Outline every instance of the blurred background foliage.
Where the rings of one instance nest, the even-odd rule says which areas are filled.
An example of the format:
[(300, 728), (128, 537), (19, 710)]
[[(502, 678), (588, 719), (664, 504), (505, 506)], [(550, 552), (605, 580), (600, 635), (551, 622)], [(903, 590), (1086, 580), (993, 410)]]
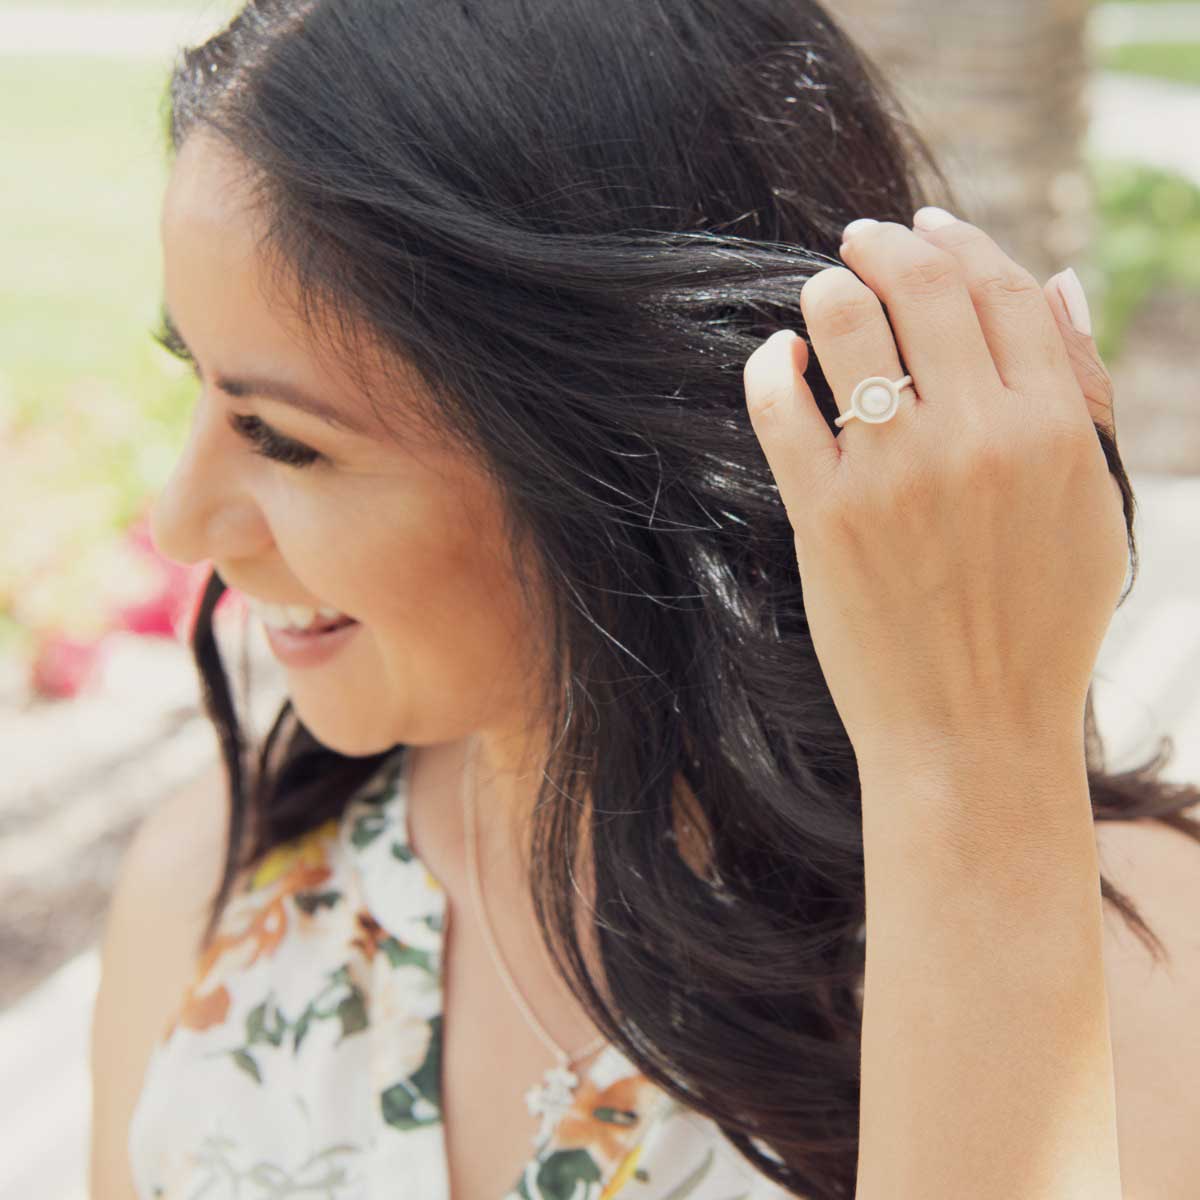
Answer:
[[(166, 170), (160, 112), (167, 65), (150, 58), (6, 55), (0, 57), (0, 141), (5, 148), (6, 186), (0, 189), (0, 216), (6, 236), (0, 291), (0, 497), (7, 515), (0, 544), (0, 653), (23, 655), (50, 631), (83, 638), (100, 636), (112, 605), (139, 592), (139, 561), (123, 535), (165, 480), (185, 437), (195, 386), (189, 373), (149, 339), (160, 299), (158, 216)], [(1096, 313), (1100, 346), (1110, 363), (1124, 352), (1124, 330), (1153, 292), (1166, 284), (1200, 295), (1200, 189), (1178, 175), (1121, 162), (1090, 159), (1088, 167), (1095, 192), (1097, 227), (1092, 253), (1103, 277)], [(1200, 41), (1106, 47), (1096, 65), (1112, 70), (1200, 84)], [(157, 10), (234, 11), (236, 4), (176, 2), (157, 4)], [(148, 4), (109, 0), (107, 10), (140, 11)], [(91, 0), (68, 0), (71, 10), (97, 11)], [(1143, 5), (1166, 5), (1179, 0), (1136, 0)], [(0, 15), (19, 7), (3, 0)]]

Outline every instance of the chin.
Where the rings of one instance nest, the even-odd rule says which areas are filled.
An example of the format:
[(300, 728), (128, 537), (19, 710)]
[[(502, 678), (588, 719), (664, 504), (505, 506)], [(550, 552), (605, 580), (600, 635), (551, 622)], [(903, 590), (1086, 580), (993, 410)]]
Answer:
[(339, 754), (349, 757), (364, 757), (382, 753), (398, 744), (394, 732), (388, 729), (386, 721), (381, 721), (382, 705), (366, 712), (361, 704), (345, 703), (337, 704), (334, 697), (327, 691), (315, 702), (307, 703), (304, 697), (294, 690), (289, 695), (297, 716), (311, 735), (323, 746)]

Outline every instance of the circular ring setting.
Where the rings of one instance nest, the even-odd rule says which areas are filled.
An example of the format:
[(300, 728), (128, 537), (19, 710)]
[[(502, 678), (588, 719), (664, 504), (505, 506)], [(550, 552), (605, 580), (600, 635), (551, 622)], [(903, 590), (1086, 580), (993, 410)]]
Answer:
[(835, 419), (835, 424), (840, 427), (856, 417), (868, 423), (882, 423), (892, 419), (898, 409), (902, 390), (912, 384), (912, 375), (906, 375), (901, 380), (893, 381), (881, 376), (867, 377), (855, 388), (848, 410)]

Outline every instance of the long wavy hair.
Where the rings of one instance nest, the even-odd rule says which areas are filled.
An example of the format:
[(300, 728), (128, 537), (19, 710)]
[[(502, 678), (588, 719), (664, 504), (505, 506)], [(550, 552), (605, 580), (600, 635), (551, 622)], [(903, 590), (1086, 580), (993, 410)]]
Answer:
[[(777, 327), (805, 328), (797, 297), (805, 279), (836, 262), (844, 223), (863, 214), (907, 224), (922, 202), (963, 209), (884, 78), (816, 0), (255, 0), (204, 44), (180, 50), (163, 103), (169, 154), (202, 125), (241, 153), (270, 232), (263, 243), (296, 278), (314, 344), (334, 345), (352, 366), (366, 341), (420, 376), (431, 402), (420, 415), (471, 453), (498, 484), (516, 572), (552, 664), (536, 693), (552, 744), (530, 830), (530, 885), (541, 933), (559, 971), (600, 1028), (658, 1085), (711, 1119), (757, 1170), (811, 1200), (852, 1200), (857, 1160), (865, 906), (861, 798), (855, 755), (827, 688), (806, 622), (790, 524), (746, 411), (741, 373), (748, 355)], [(225, 868), (203, 940), (212, 936), (238, 873), (270, 849), (336, 816), (386, 756), (345, 757), (319, 744), (286, 701), (261, 745), (247, 746), (212, 624), (225, 584), (212, 573), (191, 643), (228, 773), (230, 816)], [(1165, 737), (1151, 761), (1124, 773), (1107, 772), (1089, 691), (1084, 732), (1095, 819), (1156, 818), (1200, 840), (1200, 825), (1183, 814), (1200, 791), (1156, 778), (1173, 748)], [(593, 979), (577, 939), (572, 868), (581, 844), (590, 856), (601, 980)], [(1135, 579), (1134, 497), (1114, 439), (1096, 430), (1122, 494)], [(705, 867), (689, 862), (675, 824), (684, 802), (705, 834)], [(1165, 950), (1130, 901), (1104, 879), (1101, 889), (1154, 953)], [(838, 408), (815, 358), (808, 377), (830, 428)], [(408, 387), (392, 418), (414, 419)]]

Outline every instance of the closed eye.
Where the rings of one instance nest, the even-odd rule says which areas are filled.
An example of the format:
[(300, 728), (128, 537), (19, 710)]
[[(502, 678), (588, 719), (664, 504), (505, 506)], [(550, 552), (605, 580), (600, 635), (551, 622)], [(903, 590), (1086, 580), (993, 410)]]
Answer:
[[(329, 463), (327, 456), (283, 435), (254, 415), (230, 413), (229, 426), (250, 444), (253, 452), (269, 459), (297, 468), (309, 466), (319, 462)], [(200, 375), (194, 357), (170, 325), (165, 322), (151, 332), (152, 338), (172, 355), (190, 365), (193, 374), (199, 381)]]
[(253, 452), (293, 467), (303, 467), (311, 465), (321, 460), (328, 461), (325, 456), (302, 444), (280, 434), (270, 426), (254, 415), (230, 413), (229, 424), (234, 430), (251, 443)]

